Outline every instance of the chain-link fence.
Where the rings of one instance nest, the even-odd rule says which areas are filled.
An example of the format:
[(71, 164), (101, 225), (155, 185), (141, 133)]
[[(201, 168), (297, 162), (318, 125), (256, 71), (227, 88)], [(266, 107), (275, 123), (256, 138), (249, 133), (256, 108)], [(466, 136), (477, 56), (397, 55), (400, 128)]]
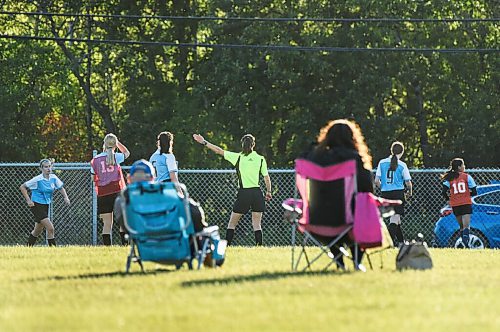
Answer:
[[(102, 224), (97, 217), (96, 201), (89, 163), (55, 163), (54, 172), (64, 183), (71, 201), (70, 207), (65, 205), (60, 194), (55, 193), (49, 216), (54, 223), (57, 243), (64, 245), (94, 245), (100, 243)], [(25, 244), (34, 224), (33, 217), (19, 189), (20, 185), (40, 173), (38, 164), (10, 163), (12, 164), (0, 164), (0, 245)], [(202, 204), (209, 224), (219, 226), (223, 236), (237, 192), (237, 179), (234, 170), (180, 170), (179, 179), (186, 185), (191, 196)], [(434, 229), (441, 210), (445, 203), (441, 195), (440, 175), (445, 171), (441, 169), (410, 170), (414, 186), (414, 194), (407, 206), (402, 224), (403, 231), (407, 239), (415, 238), (420, 231), (429, 243), (434, 237)], [(273, 199), (268, 202), (262, 225), (265, 246), (290, 245), (291, 229), (283, 220), (282, 201), (294, 195), (294, 170), (269, 170), (273, 186)], [(251, 245), (255, 243), (250, 214), (246, 214), (241, 220), (236, 230), (234, 241), (234, 245)], [(484, 185), (492, 183), (500, 183), (500, 169), (471, 169), (467, 171), (475, 180), (478, 185)], [(492, 234), (481, 234), (484, 238), (496, 239), (500, 244), (500, 216), (492, 209), (484, 221), (484, 229), (479, 232), (489, 232)], [(115, 244), (119, 243), (118, 226), (114, 225), (113, 235)], [(38, 244), (45, 244), (45, 240), (38, 240)], [(450, 242), (456, 234), (451, 234)], [(494, 209), (495, 202), (489, 205)]]

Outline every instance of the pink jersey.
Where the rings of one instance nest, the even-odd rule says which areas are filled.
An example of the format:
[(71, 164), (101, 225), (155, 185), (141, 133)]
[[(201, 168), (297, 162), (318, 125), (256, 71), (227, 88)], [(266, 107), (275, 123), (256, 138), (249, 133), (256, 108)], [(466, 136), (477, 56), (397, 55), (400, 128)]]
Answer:
[(104, 196), (116, 193), (121, 191), (126, 186), (123, 175), (122, 170), (119, 164), (111, 165), (106, 165), (106, 155), (99, 155), (92, 159), (91, 164), (92, 168), (94, 172), (94, 180), (96, 187), (98, 196)]

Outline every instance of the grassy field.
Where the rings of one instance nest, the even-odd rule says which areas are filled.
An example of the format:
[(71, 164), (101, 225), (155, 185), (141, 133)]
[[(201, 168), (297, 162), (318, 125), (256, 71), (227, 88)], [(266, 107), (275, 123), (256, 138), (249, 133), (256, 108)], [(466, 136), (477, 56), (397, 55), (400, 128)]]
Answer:
[(290, 248), (248, 248), (232, 247), (228, 249), (226, 264), (221, 269), (185, 270), (174, 271), (172, 267), (145, 263), (146, 273), (141, 274), (135, 265), (130, 276), (123, 273), (128, 248), (120, 247), (64, 247), (52, 248), (0, 247), (0, 331), (221, 331), (500, 331), (500, 250), (473, 251), (431, 249), (435, 267), (428, 271), (395, 271), (395, 250), (387, 250), (383, 256), (384, 268), (380, 269), (380, 258), (374, 258), (375, 270), (366, 272), (290, 273)]

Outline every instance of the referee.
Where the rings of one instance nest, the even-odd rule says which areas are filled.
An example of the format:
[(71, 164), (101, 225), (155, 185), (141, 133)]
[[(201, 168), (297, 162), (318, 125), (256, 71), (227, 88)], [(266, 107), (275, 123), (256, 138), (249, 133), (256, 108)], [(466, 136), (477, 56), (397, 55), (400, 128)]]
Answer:
[[(238, 176), (239, 188), (236, 201), (234, 204), (226, 232), (226, 239), (229, 246), (233, 240), (235, 229), (238, 224), (241, 217), (251, 209), (252, 213), (252, 223), (255, 236), (256, 245), (262, 245), (263, 239), (261, 224), (262, 216), (265, 209), (265, 201), (269, 201), (272, 197), (271, 192), (271, 181), (268, 172), (266, 159), (254, 151), (255, 143), (255, 137), (250, 134), (244, 135), (241, 140), (242, 152), (238, 153), (227, 151), (207, 141), (199, 134), (193, 134), (194, 140), (203, 145), (217, 154), (221, 155), (235, 167)], [(266, 189), (266, 194), (264, 198), (259, 185), (259, 180), (261, 173), (264, 178)]]

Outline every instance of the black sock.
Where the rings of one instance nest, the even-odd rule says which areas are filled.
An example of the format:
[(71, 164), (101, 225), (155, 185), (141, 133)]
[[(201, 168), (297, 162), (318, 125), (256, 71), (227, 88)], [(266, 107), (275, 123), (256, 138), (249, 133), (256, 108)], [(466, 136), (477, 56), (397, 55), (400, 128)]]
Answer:
[(226, 235), (227, 245), (231, 245), (234, 235), (235, 230), (233, 229), (228, 229), (230, 228), (226, 229)]
[(55, 238), (51, 238), (53, 239), (47, 239), (49, 246), (56, 246)]
[(388, 228), (389, 233), (393, 242), (396, 247), (398, 243), (397, 234), (397, 225), (393, 223), (389, 223)]
[(262, 246), (263, 242), (263, 237), (262, 230), (256, 230), (258, 231), (254, 231), (256, 244), (258, 246)]
[(36, 242), (38, 238), (38, 237), (33, 236), (30, 232), (29, 238), (27, 243), (27, 247), (28, 245), (29, 247), (34, 246), (34, 245)]
[(127, 240), (125, 237), (127, 233), (128, 232), (122, 231), (124, 232), (120, 231), (121, 244), (125, 246), (129, 244), (128, 238)]
[(403, 233), (402, 232), (401, 225), (398, 224), (396, 229), (396, 234), (398, 241), (398, 242), (403, 243), (404, 241)]
[(357, 255), (357, 257), (356, 265), (358, 265), (361, 263), (364, 252), (359, 246), (360, 245), (356, 246), (352, 245), (354, 246), (350, 246), (351, 253), (352, 253), (354, 259), (356, 256), (354, 255)]
[(111, 234), (102, 234), (102, 239), (104, 247), (105, 246), (110, 246), (111, 244)]
[(469, 228), (464, 228), (461, 233), (462, 235), (462, 240), (464, 247), (469, 248), (470, 230)]
[(335, 258), (335, 262), (338, 268), (344, 270), (345, 268), (344, 260), (343, 259), (343, 255), (342, 255), (340, 250), (334, 244), (330, 249), (331, 252)]

